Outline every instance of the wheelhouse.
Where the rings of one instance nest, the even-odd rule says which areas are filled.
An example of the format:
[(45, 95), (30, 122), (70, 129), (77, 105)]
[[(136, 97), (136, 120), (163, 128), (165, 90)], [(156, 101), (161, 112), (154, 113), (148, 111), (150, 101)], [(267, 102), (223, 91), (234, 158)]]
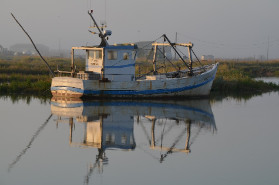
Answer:
[(111, 45), (103, 47), (72, 47), (72, 69), (74, 73), (75, 60), (74, 55), (75, 50), (85, 50), (86, 54), (85, 66), (85, 70), (77, 73), (77, 77), (79, 78), (91, 80), (115, 81), (135, 81), (135, 51), (137, 48), (137, 46), (133, 44), (129, 44), (125, 45)]

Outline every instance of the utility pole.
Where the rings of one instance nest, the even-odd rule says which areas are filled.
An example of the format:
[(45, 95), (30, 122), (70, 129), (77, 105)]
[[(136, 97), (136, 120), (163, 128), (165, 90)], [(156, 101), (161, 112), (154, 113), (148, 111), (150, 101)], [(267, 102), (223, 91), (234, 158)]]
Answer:
[(268, 57), (269, 54), (269, 34), (268, 36), (268, 41), (267, 45), (268, 43), (267, 48), (267, 62), (268, 60), (269, 55)]

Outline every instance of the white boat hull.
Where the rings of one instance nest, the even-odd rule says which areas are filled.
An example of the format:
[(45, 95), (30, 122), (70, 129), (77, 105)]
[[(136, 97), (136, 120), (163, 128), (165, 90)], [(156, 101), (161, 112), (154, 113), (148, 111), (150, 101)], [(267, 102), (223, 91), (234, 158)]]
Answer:
[(83, 80), (78, 78), (66, 77), (54, 77), (52, 80), (51, 91), (54, 96), (77, 97), (111, 97), (134, 98), (146, 98), (171, 96), (175, 97), (180, 96), (194, 97), (209, 96), (213, 81), (217, 72), (218, 64), (214, 64), (214, 66), (209, 70), (203, 73), (189, 77), (177, 78), (169, 78), (157, 80), (152, 80), (122, 81), (105, 81), (107, 82), (96, 80)]

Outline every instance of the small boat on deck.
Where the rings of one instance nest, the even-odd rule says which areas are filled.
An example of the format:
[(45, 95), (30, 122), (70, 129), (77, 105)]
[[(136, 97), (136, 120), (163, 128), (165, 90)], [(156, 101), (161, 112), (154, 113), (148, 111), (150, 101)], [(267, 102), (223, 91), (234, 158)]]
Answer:
[[(52, 79), (51, 92), (54, 97), (75, 97), (116, 98), (143, 98), (166, 97), (177, 97), (181, 96), (190, 97), (198, 97), (209, 96), (213, 81), (217, 71), (218, 63), (200, 67), (193, 68), (192, 55), (193, 43), (172, 43), (165, 34), (161, 37), (168, 42), (164, 43), (152, 42), (153, 52), (153, 69), (152, 74), (147, 74), (136, 77), (136, 54), (138, 49), (136, 44), (123, 44), (109, 45), (107, 41), (112, 31), (100, 29), (93, 16), (93, 12), (88, 12), (98, 30), (99, 37), (101, 38), (101, 43), (97, 46), (92, 46), (72, 47), (72, 63), (71, 67), (72, 71), (67, 72), (57, 71), (58, 75)], [(175, 51), (187, 68), (184, 71), (179, 68), (175, 71), (166, 73), (159, 73), (156, 64), (158, 52), (160, 47), (170, 47)], [(77, 71), (75, 67), (75, 58), (74, 54), (76, 50), (83, 50), (86, 52), (85, 67), (85, 71)], [(185, 57), (181, 56), (175, 48), (179, 46), (188, 48), (188, 56), (189, 62), (185, 62)]]

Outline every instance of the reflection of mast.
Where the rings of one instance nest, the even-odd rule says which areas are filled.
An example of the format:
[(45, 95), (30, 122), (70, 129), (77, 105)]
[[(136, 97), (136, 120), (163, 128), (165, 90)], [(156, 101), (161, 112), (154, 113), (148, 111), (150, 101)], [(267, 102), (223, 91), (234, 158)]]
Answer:
[[(103, 173), (103, 167), (108, 164), (108, 159), (105, 154), (105, 151), (110, 148), (126, 150), (133, 150), (136, 146), (133, 131), (133, 125), (134, 121), (133, 117), (129, 116), (125, 117), (116, 117), (112, 119), (109, 114), (105, 113), (99, 113), (96, 115), (81, 115), (75, 116), (76, 121), (84, 124), (84, 132), (82, 142), (75, 143), (74, 132), (75, 123), (74, 122), (74, 118), (71, 113), (70, 115), (65, 117), (67, 118), (62, 120), (61, 116), (58, 116), (57, 125), (59, 121), (68, 123), (70, 128), (69, 137), (69, 144), (72, 146), (77, 146), (87, 148), (98, 148), (98, 153), (95, 162), (90, 163), (87, 173), (84, 178), (84, 183), (88, 184), (96, 168), (98, 169), (99, 173)], [(66, 115), (64, 113), (63, 117)]]
[[(102, 115), (99, 117), (100, 123), (100, 148), (98, 148), (98, 155), (96, 156), (96, 160), (93, 166), (92, 163), (89, 168), (89, 170), (86, 176), (85, 177), (84, 183), (87, 184), (89, 183), (90, 178), (93, 173), (95, 168), (98, 167), (99, 173), (103, 173), (103, 166), (108, 164), (108, 159), (105, 154), (105, 151), (102, 146), (101, 141), (102, 143), (103, 131), (102, 127), (103, 123), (103, 119), (104, 115)], [(84, 135), (84, 139), (83, 144), (88, 146), (87, 141), (88, 140), (87, 135), (87, 130), (86, 130)], [(87, 127), (87, 124), (86, 125)]]
[(108, 160), (108, 158), (107, 158), (103, 149), (98, 149), (98, 155), (96, 156), (96, 160), (94, 164), (95, 165), (90, 165), (89, 170), (86, 176), (85, 177), (84, 183), (87, 184), (89, 183), (90, 178), (93, 173), (95, 168), (98, 167), (100, 173), (104, 172), (103, 171), (103, 165), (106, 164), (107, 164)]
[(27, 151), (31, 146), (34, 141), (39, 134), (45, 127), (50, 119), (51, 119), (52, 115), (52, 113), (47, 119), (39, 128), (35, 133), (28, 144), (25, 148), (16, 158), (9, 166), (8, 171), (10, 171), (13, 167), (21, 158)]

